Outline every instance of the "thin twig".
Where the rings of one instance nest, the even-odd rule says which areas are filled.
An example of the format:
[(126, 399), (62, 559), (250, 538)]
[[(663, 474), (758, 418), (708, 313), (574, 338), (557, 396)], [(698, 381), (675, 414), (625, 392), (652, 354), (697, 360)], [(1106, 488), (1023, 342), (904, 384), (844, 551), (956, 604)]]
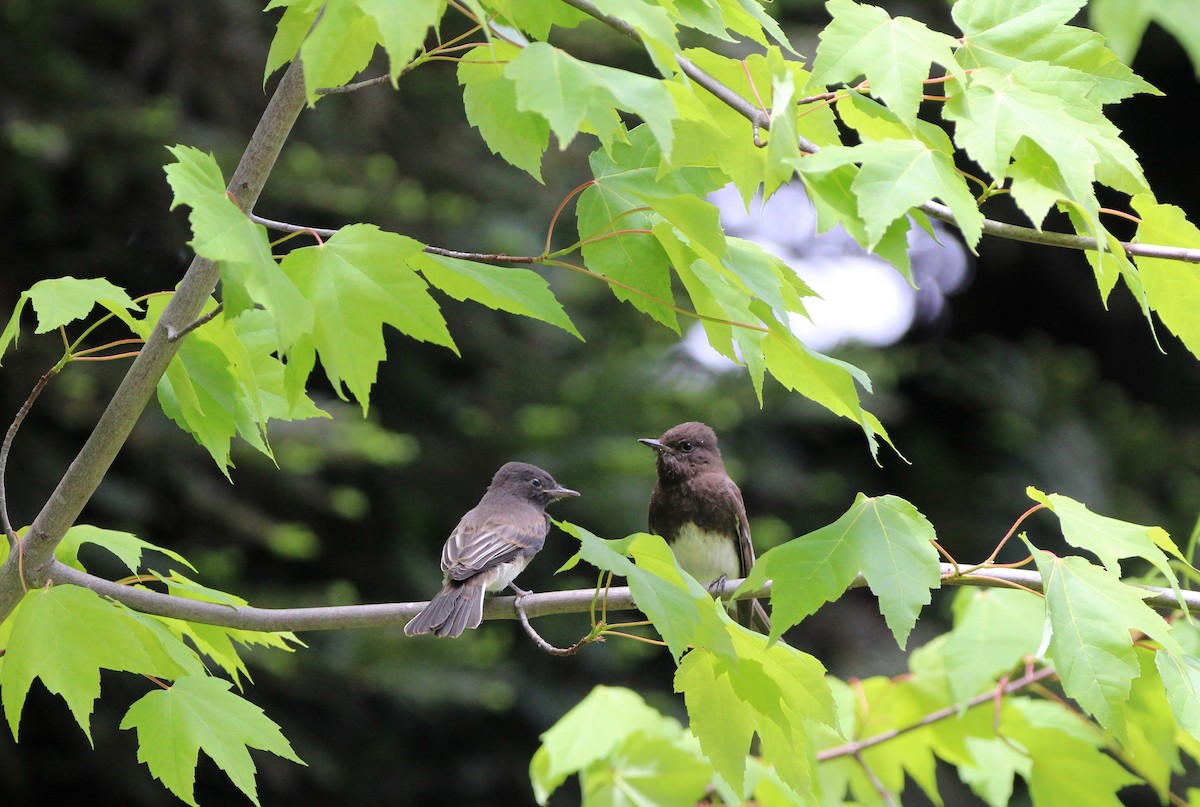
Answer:
[[(331, 95), (348, 93), (386, 83), (390, 80), (390, 76), (386, 74), (370, 79), (363, 80), (349, 84), (332, 87), (326, 87), (318, 88), (314, 91), (319, 95)], [(402, 75), (411, 69), (411, 64), (402, 69), (400, 75)]]
[(252, 212), (247, 217), (253, 222), (273, 230), (291, 233), (313, 233), (328, 239), (337, 234), (337, 229), (325, 229), (302, 225), (298, 225), (266, 218)]
[(514, 606), (519, 622), (526, 632), (539, 648), (548, 654), (554, 656), (562, 657), (574, 655), (586, 644), (590, 643), (590, 637), (585, 637), (567, 648), (560, 648), (552, 645), (541, 637), (532, 626), (521, 602), (526, 594), (519, 594), (514, 599)]
[[(652, 301), (681, 315), (699, 320), (766, 333), (771, 330), (768, 326), (727, 319), (704, 314), (675, 305), (634, 286), (567, 262), (555, 260), (546, 255), (516, 256), (503, 254), (460, 251), (425, 245), (423, 251), (428, 254), (470, 261), (508, 264), (541, 265), (558, 266), (587, 276)], [(306, 232), (332, 237), (338, 231), (293, 224), (265, 218), (251, 213), (250, 220), (268, 228), (291, 233)], [(595, 240), (620, 234), (639, 233), (643, 231), (628, 230), (607, 233)]]
[[(862, 740), (853, 741), (845, 744), (817, 752), (816, 756), (817, 762), (848, 756), (858, 757), (864, 750), (888, 741), (898, 736), (930, 725), (985, 703), (992, 702), (997, 696), (997, 690), (990, 690), (972, 698), (963, 704), (952, 705), (930, 713), (920, 720), (910, 725), (885, 731)], [(1007, 695), (1056, 675), (1054, 667), (1046, 667), (1034, 672), (1029, 672), (1025, 675), (1008, 683), (1003, 689), (1003, 694)]]
[(212, 320), (222, 312), (224, 308), (223, 301), (215, 306), (212, 310), (200, 316), (182, 328), (177, 330), (169, 325), (167, 327), (167, 339), (170, 341), (177, 341), (181, 339), (189, 333)]
[(55, 366), (45, 373), (38, 381), (21, 407), (7, 431), (2, 444), (0, 444), (0, 525), (8, 541), (10, 550), (16, 545), (19, 539), (10, 521), (7, 505), (7, 498), (5, 476), (11, 448), (16, 434), (30, 410), (34, 402), (48, 383), (59, 372), (59, 367)]
[(895, 807), (896, 803), (894, 795), (890, 792), (863, 758), (861, 754), (856, 752), (853, 757), (860, 767), (869, 781), (880, 797), (884, 804), (890, 807)]

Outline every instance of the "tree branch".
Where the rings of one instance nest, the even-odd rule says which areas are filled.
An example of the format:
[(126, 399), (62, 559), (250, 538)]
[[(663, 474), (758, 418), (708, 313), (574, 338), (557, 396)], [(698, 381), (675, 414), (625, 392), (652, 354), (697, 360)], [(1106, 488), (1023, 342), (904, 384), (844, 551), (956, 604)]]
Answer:
[[(418, 602), (299, 608), (268, 609), (248, 606), (236, 607), (172, 596), (145, 589), (118, 584), (53, 561), (47, 577), (52, 583), (83, 586), (141, 612), (205, 624), (256, 631), (299, 631), (401, 626), (418, 613), (426, 603)], [(594, 605), (596, 591), (592, 588), (527, 594), (521, 599), (521, 606), (528, 618), (571, 613), (588, 613)], [(1021, 586), (1034, 591), (1042, 591), (1041, 577), (1035, 572), (1013, 569), (983, 569), (957, 577), (953, 566), (942, 563), (943, 584), (985, 587)], [(512, 596), (496, 596), (485, 599), (484, 619), (521, 619)], [(609, 611), (631, 610), (636, 608), (628, 586), (606, 589), (606, 604)], [(1154, 607), (1169, 609), (1178, 608), (1178, 601), (1170, 588), (1140, 587), (1152, 593), (1144, 602)], [(1189, 612), (1200, 612), (1200, 592), (1184, 591)], [(742, 579), (727, 580), (718, 595), (729, 600)], [(739, 599), (767, 597), (772, 590), (770, 585), (744, 594)], [(849, 587), (854, 588), (867, 585), (865, 579), (860, 575)]]
[[(217, 263), (197, 256), (192, 262), (163, 313), (80, 452), (64, 474), (57, 487), (34, 520), (23, 542), (23, 562), (19, 562), (19, 547), (13, 546), (0, 572), (0, 622), (10, 614), (26, 587), (40, 587), (54, 567), (53, 550), (96, 490), (154, 392), (158, 382), (181, 344), (168, 338), (169, 331), (178, 332), (196, 320), (216, 286), (220, 272)], [(249, 212), (257, 200), (280, 151), (305, 102), (302, 66), (297, 58), (283, 75), (227, 187), (243, 211)]]
[(984, 703), (996, 701), (997, 694), (1008, 695), (1057, 674), (1054, 667), (1045, 667), (1007, 683), (998, 694), (994, 690), (980, 694), (962, 704), (951, 705), (930, 713), (918, 721), (907, 726), (891, 729), (869, 737), (817, 752), (816, 759), (820, 762), (844, 756), (852, 756), (860, 760), (862, 751), (890, 740), (901, 735), (927, 726), (939, 721), (961, 713)]
[[(756, 138), (758, 129), (770, 130), (770, 116), (752, 103), (681, 55), (675, 57), (683, 73), (751, 123)], [(1007, 239), (1086, 251), (1107, 251), (1107, 245), (1099, 245), (1095, 239), (1071, 234), (1049, 232), (984, 218), (983, 225), (984, 233)], [(1121, 246), (1128, 255), (1163, 259), (1194, 263), (1200, 263), (1200, 249), (1121, 242)], [(607, 25), (615, 31), (639, 43), (643, 41), (639, 32), (628, 22), (606, 14), (588, 0), (561, 0), (567, 4)], [(931, 201), (916, 208), (928, 215), (957, 227), (958, 223), (948, 206)], [(800, 150), (813, 155), (820, 151), (820, 147), (803, 137), (798, 135)]]

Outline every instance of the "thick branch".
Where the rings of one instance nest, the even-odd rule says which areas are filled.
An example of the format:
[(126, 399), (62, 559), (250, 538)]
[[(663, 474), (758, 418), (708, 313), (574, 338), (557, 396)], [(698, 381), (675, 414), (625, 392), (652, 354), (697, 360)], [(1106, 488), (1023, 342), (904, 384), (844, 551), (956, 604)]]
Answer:
[[(226, 627), (262, 631), (298, 631), (401, 626), (418, 613), (425, 604), (420, 602), (275, 609), (230, 606), (175, 597), (145, 589), (122, 585), (90, 575), (54, 561), (48, 577), (53, 583), (80, 585), (145, 613)], [(571, 613), (588, 613), (594, 605), (596, 593), (593, 588), (528, 594), (522, 598), (522, 607), (529, 618)], [(1021, 586), (1036, 591), (1041, 591), (1041, 578), (1036, 572), (1010, 569), (986, 569), (960, 577), (951, 577), (955, 570), (948, 564), (942, 564), (944, 584), (988, 587)], [(518, 619), (514, 596), (488, 597), (484, 609), (484, 619)], [(614, 587), (607, 590), (606, 604), (609, 611), (631, 610), (635, 607), (629, 587)], [(1170, 588), (1144, 587), (1153, 594), (1145, 600), (1151, 606), (1168, 609), (1177, 608), (1179, 604)], [(1183, 592), (1190, 612), (1200, 612), (1200, 592)], [(728, 600), (742, 580), (728, 580), (719, 594)], [(742, 595), (742, 599), (768, 596), (772, 588), (768, 587)], [(867, 583), (860, 575), (850, 587), (863, 587)]]
[[(40, 586), (54, 566), (53, 551), (68, 528), (75, 522), (124, 444), (181, 343), (169, 338), (167, 333), (177, 333), (195, 321), (219, 280), (219, 265), (198, 256), (192, 262), (163, 313), (89, 437), (32, 524), (22, 544), (14, 546), (0, 572), (0, 622), (8, 616), (25, 588)], [(286, 138), (305, 103), (301, 62), (297, 59), (285, 72), (245, 151), (228, 187), (242, 209), (248, 212), (256, 202)]]

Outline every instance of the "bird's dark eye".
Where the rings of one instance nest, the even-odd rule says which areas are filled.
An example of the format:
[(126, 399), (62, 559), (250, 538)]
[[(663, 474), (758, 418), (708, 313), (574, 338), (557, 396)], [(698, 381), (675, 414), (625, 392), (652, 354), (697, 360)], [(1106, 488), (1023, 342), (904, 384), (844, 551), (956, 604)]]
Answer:
[(534, 477), (536, 478), (531, 479), (531, 483), (533, 487), (537, 488), (541, 488), (543, 485), (542, 479)]
[(691, 441), (684, 440), (679, 445), (679, 449), (685, 453), (688, 453), (692, 451), (694, 447)]

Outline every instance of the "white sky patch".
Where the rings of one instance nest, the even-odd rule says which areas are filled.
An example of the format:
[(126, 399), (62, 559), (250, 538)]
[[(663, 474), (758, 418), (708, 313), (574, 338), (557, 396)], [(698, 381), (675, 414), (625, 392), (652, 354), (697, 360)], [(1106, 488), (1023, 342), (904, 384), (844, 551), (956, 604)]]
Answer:
[[(811, 349), (825, 353), (850, 342), (880, 347), (898, 342), (917, 320), (930, 320), (943, 310), (946, 295), (962, 289), (969, 277), (968, 254), (960, 241), (938, 222), (933, 222), (938, 241), (914, 223), (908, 234), (910, 259), (919, 289), (914, 289), (895, 268), (863, 250), (840, 226), (817, 237), (815, 212), (799, 183), (783, 186), (764, 206), (755, 197), (748, 212), (737, 191), (731, 185), (711, 195), (709, 200), (718, 206), (727, 234), (755, 242), (790, 265), (820, 297), (804, 299), (811, 318), (792, 316), (793, 331)], [(688, 330), (683, 349), (697, 361), (713, 369), (732, 368), (733, 364), (710, 348), (699, 323)]]

